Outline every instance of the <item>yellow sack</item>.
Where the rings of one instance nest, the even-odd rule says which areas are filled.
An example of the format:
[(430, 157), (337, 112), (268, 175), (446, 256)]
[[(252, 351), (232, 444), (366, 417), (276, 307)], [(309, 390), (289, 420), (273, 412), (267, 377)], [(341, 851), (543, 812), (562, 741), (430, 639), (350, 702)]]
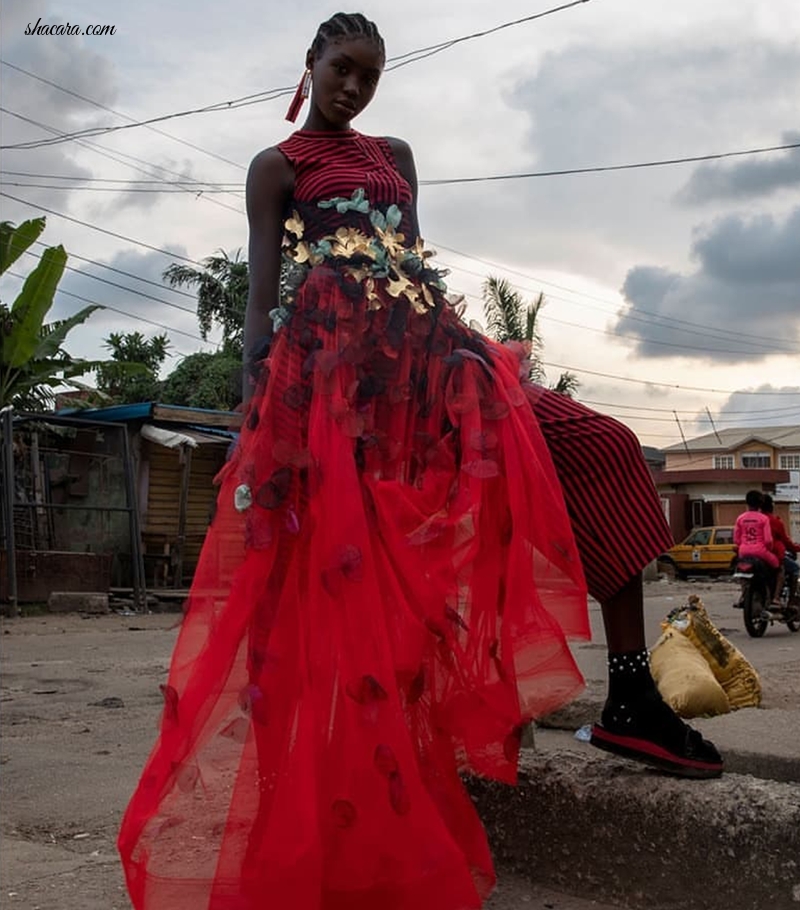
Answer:
[(703, 655), (715, 677), (725, 691), (732, 709), (747, 707), (758, 707), (761, 703), (762, 695), (760, 679), (755, 669), (739, 650), (726, 639), (713, 624), (699, 597), (692, 595), (687, 606), (681, 612), (689, 622), (679, 624), (679, 628)]
[(653, 647), (650, 658), (651, 673), (663, 698), (679, 716), (687, 718), (723, 714), (730, 712), (730, 704), (723, 688), (715, 678), (704, 656), (686, 636), (674, 629), (666, 629)]

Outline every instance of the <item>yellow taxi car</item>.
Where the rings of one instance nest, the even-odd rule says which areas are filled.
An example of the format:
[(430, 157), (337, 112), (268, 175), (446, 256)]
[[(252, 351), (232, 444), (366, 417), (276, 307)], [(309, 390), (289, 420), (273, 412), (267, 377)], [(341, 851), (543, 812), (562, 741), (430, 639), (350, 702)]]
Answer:
[(683, 542), (675, 545), (658, 558), (658, 567), (664, 574), (681, 579), (694, 574), (728, 574), (733, 571), (736, 553), (733, 542), (733, 526), (712, 526), (695, 528)]

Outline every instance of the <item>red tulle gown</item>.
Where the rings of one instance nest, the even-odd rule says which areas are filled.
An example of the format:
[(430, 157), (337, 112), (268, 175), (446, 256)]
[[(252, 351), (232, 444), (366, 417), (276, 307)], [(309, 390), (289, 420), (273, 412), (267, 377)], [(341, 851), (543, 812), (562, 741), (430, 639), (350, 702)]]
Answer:
[(136, 910), (463, 910), (480, 907), (495, 879), (484, 830), (460, 779), (465, 772), (514, 783), (523, 724), (573, 698), (583, 683), (565, 639), (589, 635), (584, 580), (559, 485), (527, 397), (524, 353), (492, 343), (463, 323), (422, 245), (405, 239), (411, 195), (386, 142), (351, 131), (333, 134), (298, 131), (279, 147), (295, 167), (296, 187), (287, 215), (282, 303), (273, 316), (277, 329), (235, 452), (221, 473), (217, 509), (200, 559), (170, 668), (160, 733), (125, 815), (119, 841), (127, 883)]

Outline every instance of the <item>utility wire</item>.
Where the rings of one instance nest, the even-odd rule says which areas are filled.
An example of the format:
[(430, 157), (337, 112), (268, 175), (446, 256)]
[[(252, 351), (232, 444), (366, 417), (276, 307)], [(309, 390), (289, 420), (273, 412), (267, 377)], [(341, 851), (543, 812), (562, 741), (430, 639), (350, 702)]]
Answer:
[[(619, 309), (623, 302), (610, 300), (549, 281), (509, 267), (505, 265), (431, 241), (431, 246), (437, 249), (443, 249), (469, 260), (474, 261), (498, 270), (521, 277), (538, 285), (544, 284), (587, 299), (607, 304)], [(710, 329), (715, 335), (728, 336), (730, 341), (751, 340), (751, 336), (745, 333), (656, 313), (652, 311), (639, 309), (636, 314), (626, 312), (626, 317), (647, 322), (646, 316), (669, 323), (685, 325), (692, 331), (699, 329)], [(449, 268), (485, 279), (485, 275), (451, 263)], [(548, 292), (548, 297), (593, 309), (598, 308), (567, 298), (563, 298)], [(760, 336), (759, 342), (772, 342), (782, 345), (786, 340), (768, 336)], [(527, 289), (529, 293), (538, 293), (540, 289)]]
[(545, 177), (551, 177), (641, 169), (732, 158), (800, 148), (800, 142), (758, 148), (681, 157), (615, 165), (607, 165), (499, 175), (491, 175), (475, 177), (431, 179), (419, 180), (419, 186), (438, 186), (501, 181)]
[[(103, 304), (85, 297), (81, 295), (61, 289), (57, 289), (57, 293), (63, 295), (76, 299), (84, 303), (97, 306), (103, 309), (134, 320), (147, 323), (168, 331), (176, 333), (198, 341), (204, 344), (210, 344), (199, 336), (188, 332), (145, 317), (138, 314), (133, 314), (109, 305)], [(11, 270), (4, 273), (20, 280), (24, 281), (26, 277)]]
[(768, 396), (797, 395), (798, 391), (772, 391), (768, 392), (757, 390), (744, 390), (740, 389), (730, 390), (691, 386), (678, 383), (671, 383), (661, 382), (650, 379), (639, 379), (569, 366), (553, 362), (542, 361), (543, 366), (563, 371), (586, 374), (614, 380), (681, 391), (694, 391), (714, 394)]
[[(4, 60), (0, 59), (0, 64), (56, 89), (61, 92), (76, 98), (105, 111), (135, 124), (135, 118), (106, 106), (94, 100), (16, 65)], [(151, 131), (163, 136), (201, 153), (238, 168), (243, 169), (242, 165), (188, 141), (151, 126), (147, 126)]]
[(7, 198), (31, 208), (36, 209), (109, 236), (116, 238), (187, 263), (203, 267), (202, 263), (180, 254), (174, 251), (170, 251), (98, 226), (46, 207), (35, 204), (0, 190), (0, 196)]
[[(245, 96), (196, 108), (114, 126), (89, 128), (46, 140), (41, 140), (5, 146), (0, 145), (0, 149), (32, 149), (58, 144), (80, 138), (86, 138), (153, 124), (197, 114), (228, 110), (272, 100), (294, 93), (296, 86), (283, 86)], [(572, 1), (530, 16), (507, 22), (489, 29), (466, 35), (388, 59), (388, 71), (437, 54), (458, 44), (485, 36), (510, 27), (519, 25), (557, 13), (588, 2), (588, 0), (572, 0)], [(128, 117), (63, 88), (67, 92), (105, 109), (119, 116)], [(0, 61), (5, 65), (34, 78), (41, 78), (5, 61)], [(54, 83), (47, 82), (57, 88), (62, 88)]]
[[(675, 413), (675, 408), (658, 408), (641, 405), (627, 405), (616, 402), (612, 403), (581, 399), (584, 404), (601, 407), (612, 407), (630, 410), (636, 410), (659, 413)], [(773, 408), (759, 408), (759, 417), (770, 419), (774, 416), (791, 416), (799, 411), (797, 405), (787, 407)], [(741, 414), (750, 415), (753, 411), (727, 411), (725, 415), (718, 415), (717, 421), (734, 420), (727, 415), (737, 415)], [(678, 414), (693, 415), (698, 414), (698, 408), (682, 410), (678, 409)], [(800, 396), (800, 387), (796, 393)]]
[[(145, 292), (130, 288), (121, 284), (65, 264), (65, 269), (85, 277), (122, 290), (138, 297), (156, 302), (164, 306), (173, 308), (197, 317), (197, 310), (192, 308), (168, 301)], [(26, 250), (25, 253), (38, 259), (38, 255), (30, 250)]]
[[(153, 177), (152, 168), (177, 176), (180, 181), (171, 181), (179, 185), (181, 180), (186, 179), (184, 175), (158, 164), (148, 162), (136, 157), (117, 150), (112, 151), (96, 144), (78, 140), (77, 144), (118, 163)], [(63, 135), (63, 132), (43, 123), (31, 119), (19, 113), (0, 106), (0, 111), (42, 129), (46, 132), (57, 135)], [(245, 214), (241, 208), (236, 208), (214, 198), (200, 195), (200, 198), (205, 198), (212, 203), (241, 215)], [(136, 162), (150, 168), (150, 173), (136, 164), (128, 163), (129, 161)], [(190, 187), (185, 191), (198, 196)], [(231, 193), (239, 202), (239, 197)]]
[(225, 189), (203, 188), (182, 188), (177, 183), (175, 188), (113, 187), (79, 186), (56, 185), (14, 181), (0, 180), (0, 185), (10, 186), (22, 188), (30, 188), (56, 190), (71, 192), (77, 191), (115, 193), (119, 194), (130, 193), (159, 194), (183, 194), (191, 192), (198, 196), (212, 194), (227, 194), (231, 192)]
[[(100, 268), (105, 269), (115, 273), (158, 288), (163, 291), (167, 291), (190, 299), (196, 301), (196, 294), (185, 291), (180, 288), (161, 283), (109, 265), (96, 260), (84, 257), (76, 253), (71, 249), (67, 251), (70, 259), (75, 259)], [(51, 245), (37, 239), (36, 244), (46, 248)], [(80, 274), (90, 274), (87, 271)]]
[[(144, 185), (163, 186), (175, 185), (176, 181), (169, 181), (165, 179), (154, 178), (145, 180), (141, 179), (90, 177), (75, 175), (44, 174), (31, 172), (0, 169), (0, 175), (22, 177), (34, 179), (61, 180), (77, 181), (83, 183), (111, 183), (127, 185)], [(244, 183), (224, 183), (196, 180), (187, 178), (180, 180), (181, 184), (191, 188), (220, 187), (234, 191), (244, 191)]]
[(536, 20), (571, 8), (580, 5), (589, 0), (575, 0), (541, 12), (507, 22), (495, 27), (443, 42), (390, 58), (388, 62), (393, 64), (385, 68), (387, 72), (435, 55), (461, 43), (490, 35), (499, 31)]
[[(649, 344), (677, 349), (681, 351), (698, 351), (710, 354), (726, 354), (738, 356), (747, 356), (786, 355), (796, 353), (798, 348), (790, 348), (761, 350), (745, 349), (734, 350), (706, 345), (693, 345), (688, 343), (664, 341), (651, 338), (644, 338), (637, 335), (597, 328), (580, 323), (563, 320), (541, 311), (540, 318), (545, 319), (550, 323), (594, 333), (618, 340), (622, 339), (644, 344)], [(451, 290), (455, 292), (479, 301), (483, 299), (473, 294), (458, 290), (451, 286)], [(690, 329), (666, 327), (655, 324), (653, 328), (667, 328), (671, 331), (684, 332), (689, 333)], [(691, 334), (705, 334), (717, 341), (731, 341), (706, 333), (696, 331)], [(650, 325), (647, 320), (641, 320)]]

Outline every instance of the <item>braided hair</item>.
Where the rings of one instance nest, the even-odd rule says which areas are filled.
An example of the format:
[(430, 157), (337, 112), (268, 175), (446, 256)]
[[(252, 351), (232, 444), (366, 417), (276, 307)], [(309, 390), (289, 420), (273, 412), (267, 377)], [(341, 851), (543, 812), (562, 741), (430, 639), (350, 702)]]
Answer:
[(311, 47), (311, 52), (315, 58), (321, 55), (329, 43), (349, 39), (361, 38), (374, 42), (385, 59), (385, 48), (384, 41), (375, 24), (360, 13), (340, 13), (335, 14), (331, 18), (320, 25)]

